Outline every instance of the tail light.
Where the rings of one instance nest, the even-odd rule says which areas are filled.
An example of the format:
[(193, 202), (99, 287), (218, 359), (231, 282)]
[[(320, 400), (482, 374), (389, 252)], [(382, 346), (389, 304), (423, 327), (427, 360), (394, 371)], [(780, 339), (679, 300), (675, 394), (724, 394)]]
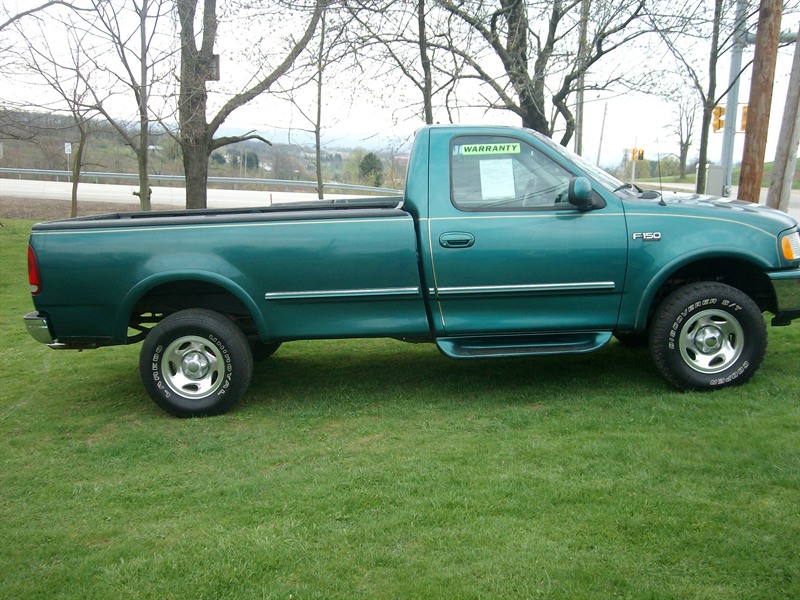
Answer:
[(36, 295), (40, 293), (41, 289), (41, 281), (38, 263), (36, 255), (32, 247), (29, 244), (28, 249), (28, 272), (31, 294)]

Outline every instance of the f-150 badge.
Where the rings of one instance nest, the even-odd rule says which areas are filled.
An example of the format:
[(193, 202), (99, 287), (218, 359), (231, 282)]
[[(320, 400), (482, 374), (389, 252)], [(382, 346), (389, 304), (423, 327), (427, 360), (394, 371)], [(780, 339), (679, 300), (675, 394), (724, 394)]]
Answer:
[(662, 238), (662, 234), (659, 232), (636, 232), (631, 235), (634, 240), (641, 240), (647, 242), (651, 242), (660, 241)]

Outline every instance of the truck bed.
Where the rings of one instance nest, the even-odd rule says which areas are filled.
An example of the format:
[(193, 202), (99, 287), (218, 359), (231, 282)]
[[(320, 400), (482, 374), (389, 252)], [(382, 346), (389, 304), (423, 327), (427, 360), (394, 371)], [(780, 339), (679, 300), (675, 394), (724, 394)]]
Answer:
[(248, 208), (119, 213), (39, 223), (33, 227), (30, 244), (38, 259), (43, 284), (35, 305), (40, 312), (51, 316), (50, 328), (56, 340), (66, 343), (95, 341), (100, 345), (128, 343), (128, 325), (143, 321), (145, 314), (167, 314), (199, 300), (227, 314), (249, 314), (260, 337), (266, 342), (325, 337), (428, 335), (429, 329), (419, 272), (413, 216), (401, 208), (403, 198), (387, 197)]
[(331, 218), (341, 217), (344, 212), (353, 217), (364, 216), (364, 211), (371, 213), (377, 210), (383, 212), (395, 210), (402, 213), (403, 200), (402, 196), (326, 200), (316, 200), (293, 203), (283, 203), (271, 206), (245, 207), (226, 209), (185, 209), (164, 211), (111, 213), (44, 222), (33, 225), (33, 231), (103, 228), (114, 227), (134, 227), (145, 224), (150, 226), (217, 222), (242, 222), (254, 220), (285, 220)]

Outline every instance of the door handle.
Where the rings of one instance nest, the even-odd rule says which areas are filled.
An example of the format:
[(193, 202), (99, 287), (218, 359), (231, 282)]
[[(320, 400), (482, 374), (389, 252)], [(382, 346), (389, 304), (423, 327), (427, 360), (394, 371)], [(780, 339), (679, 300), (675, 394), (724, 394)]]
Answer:
[(448, 232), (440, 235), (439, 240), (440, 245), (444, 248), (448, 248), (452, 249), (457, 248), (467, 248), (473, 246), (475, 242), (474, 235), (464, 232)]

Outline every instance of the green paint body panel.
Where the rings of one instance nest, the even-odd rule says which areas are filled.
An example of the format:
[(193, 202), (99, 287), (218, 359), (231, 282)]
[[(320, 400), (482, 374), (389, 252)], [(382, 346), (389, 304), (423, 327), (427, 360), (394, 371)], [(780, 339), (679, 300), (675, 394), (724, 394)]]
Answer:
[[(453, 356), (534, 354), (589, 351), (605, 344), (614, 330), (642, 331), (661, 287), (680, 269), (702, 260), (733, 260), (753, 266), (774, 280), (800, 280), (800, 261), (787, 261), (781, 253), (781, 237), (797, 232), (797, 223), (783, 213), (734, 201), (687, 195), (648, 199), (614, 189), (613, 180), (531, 131), (499, 127), (431, 126), (418, 132), (410, 155), (404, 198), (244, 210), (110, 215), (37, 224), (30, 235), (41, 273), (42, 291), (33, 297), (37, 311), (46, 317), (55, 341), (94, 340), (100, 345), (127, 343), (130, 313), (148, 292), (166, 284), (208, 285), (228, 292), (248, 311), (262, 341), (352, 337), (388, 337), (439, 340), (442, 351)], [(502, 190), (488, 188), (493, 173), (515, 173), (531, 159), (547, 166), (547, 172), (588, 179), (593, 189), (593, 208), (586, 210), (558, 200), (552, 205), (464, 206), (454, 190), (462, 181), (454, 172), (461, 157), (485, 151), (478, 159), (482, 198), (499, 199)]]

